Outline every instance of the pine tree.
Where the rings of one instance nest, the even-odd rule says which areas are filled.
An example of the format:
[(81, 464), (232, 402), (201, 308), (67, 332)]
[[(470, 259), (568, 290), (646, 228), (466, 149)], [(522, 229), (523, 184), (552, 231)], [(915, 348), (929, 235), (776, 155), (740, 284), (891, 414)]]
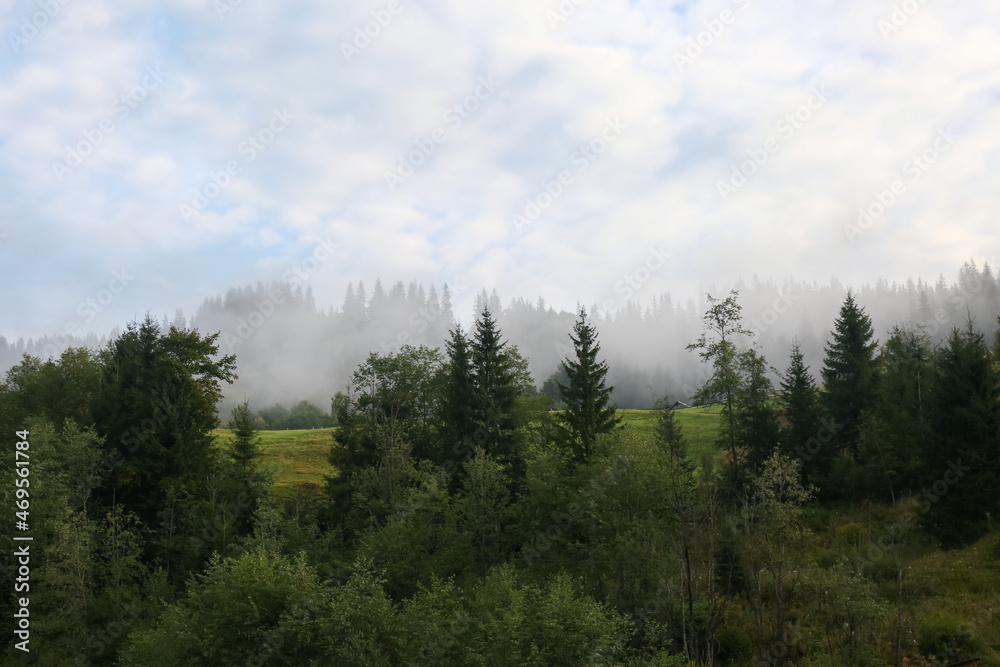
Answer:
[(251, 475), (256, 473), (261, 449), (260, 445), (262, 441), (255, 417), (246, 400), (233, 408), (232, 415), (229, 427), (233, 432), (234, 440), (231, 451), (231, 456), (241, 471)]
[(833, 439), (834, 446), (842, 450), (846, 449), (852, 457), (857, 457), (859, 436), (863, 412), (874, 405), (877, 393), (877, 381), (875, 355), (878, 342), (874, 341), (871, 320), (863, 308), (858, 305), (849, 291), (836, 321), (831, 343), (827, 346), (824, 367), (821, 372), (826, 390), (823, 399), (824, 406), (836, 429)]
[(448, 440), (445, 444), (445, 453), (453, 451), (460, 443), (473, 440), (476, 429), (476, 414), (473, 400), (476, 394), (476, 389), (468, 340), (462, 330), (461, 324), (449, 332), (451, 337), (446, 343), (446, 348), (449, 362), (442, 406), (442, 415), (444, 423), (444, 431)]
[(570, 337), (574, 344), (576, 360), (564, 359), (563, 364), (569, 379), (568, 385), (558, 384), (558, 391), (566, 408), (561, 414), (563, 440), (573, 448), (577, 460), (584, 462), (588, 460), (593, 450), (598, 435), (611, 432), (622, 420), (614, 406), (610, 405), (610, 397), (614, 387), (604, 386), (608, 369), (607, 362), (596, 360), (600, 349), (595, 327), (587, 323), (586, 311), (581, 307), (578, 320)]
[(515, 458), (513, 450), (513, 416), (517, 394), (516, 380), (507, 352), (507, 343), (503, 341), (488, 306), (482, 312), (476, 323), (476, 330), (471, 347), (471, 355), (475, 388), (473, 396), (473, 412), (477, 427), (482, 429), (483, 437), (478, 439), (489, 453), (502, 462), (513, 462)]
[(811, 474), (828, 469), (824, 462), (829, 460), (829, 451), (818, 438), (820, 423), (819, 393), (812, 375), (805, 363), (799, 344), (796, 340), (792, 346), (789, 364), (781, 380), (781, 404), (783, 408), (786, 425), (780, 434), (785, 455), (801, 460), (804, 479), (807, 483)]
[(441, 299), (441, 318), (443, 322), (443, 326), (447, 329), (449, 329), (455, 324), (455, 320), (453, 311), (452, 298), (447, 282), (442, 288)]
[[(928, 445), (923, 480), (927, 486), (918, 497), (932, 506), (931, 528), (940, 536), (955, 540), (976, 539), (988, 525), (987, 515), (1000, 516), (1000, 504), (996, 491), (996, 481), (1000, 471), (1000, 392), (996, 370), (983, 334), (976, 331), (971, 318), (963, 329), (954, 329), (936, 358), (937, 374), (929, 401), (929, 410), (933, 433)], [(942, 493), (942, 479), (946, 483)]]
[(893, 327), (878, 358), (880, 372), (877, 412), (880, 433), (878, 458), (891, 484), (904, 486), (915, 480), (929, 434), (926, 404), (933, 377), (932, 355), (930, 339), (922, 329)]

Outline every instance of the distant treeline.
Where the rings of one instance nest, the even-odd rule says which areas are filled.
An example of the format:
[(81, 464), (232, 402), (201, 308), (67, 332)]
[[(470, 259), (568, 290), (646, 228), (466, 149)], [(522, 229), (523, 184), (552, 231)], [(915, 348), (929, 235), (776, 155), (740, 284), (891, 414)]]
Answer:
[(288, 430), (326, 428), (333, 425), (333, 420), (330, 414), (322, 410), (308, 401), (301, 401), (290, 409), (279, 404), (257, 411), (256, 416), (260, 430)]
[[(541, 297), (534, 301), (517, 298), (504, 303), (496, 291), (479, 293), (472, 313), (454, 313), (455, 288), (396, 283), (387, 289), (376, 279), (373, 288), (364, 283), (349, 284), (340, 307), (318, 308), (310, 288), (278, 284), (236, 288), (206, 300), (190, 318), (179, 311), (160, 324), (220, 333), (220, 351), (239, 355), (239, 377), (226, 391), (221, 408), (224, 413), (246, 396), (253, 405), (292, 405), (304, 399), (327, 411), (331, 395), (346, 388), (354, 368), (371, 352), (391, 353), (406, 344), (441, 348), (457, 320), (469, 323), (488, 307), (506, 334), (519, 345), (535, 385), (541, 390), (568, 352), (565, 334), (575, 320), (572, 313), (551, 308)], [(652, 296), (630, 289), (631, 297), (647, 299), (647, 306), (625, 298), (588, 306), (588, 317), (598, 328), (611, 369), (608, 379), (619, 407), (651, 408), (656, 397), (666, 394), (688, 400), (705, 381), (704, 368), (695, 354), (685, 348), (699, 333), (706, 300), (678, 302), (668, 293)], [(883, 280), (853, 290), (856, 301), (870, 313), (876, 338), (884, 341), (896, 324), (922, 328), (933, 345), (941, 345), (952, 328), (971, 316), (980, 333), (992, 337), (1000, 311), (1000, 289), (992, 268), (967, 262), (951, 284), (942, 276), (933, 284), (919, 280), (893, 284)], [(780, 284), (755, 279), (730, 286), (738, 291), (747, 325), (763, 355), (779, 366), (786, 360), (792, 340), (797, 340), (807, 365), (818, 367), (829, 336), (824, 324), (835, 318), (847, 287), (834, 278), (826, 285), (788, 280)], [(11, 342), (0, 337), (0, 372), (16, 364), (25, 352), (47, 358), (71, 345), (96, 349), (108, 341), (93, 335), (85, 339), (61, 336)], [(731, 287), (709, 287), (706, 293), (719, 296)]]

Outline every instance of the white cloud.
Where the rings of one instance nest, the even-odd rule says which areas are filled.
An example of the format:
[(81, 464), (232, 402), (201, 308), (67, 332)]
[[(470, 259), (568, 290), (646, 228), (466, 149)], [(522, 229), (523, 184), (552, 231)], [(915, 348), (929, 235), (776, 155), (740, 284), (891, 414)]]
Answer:
[[(371, 0), (353, 9), (318, 1), (289, 6), (244, 2), (221, 20), (209, 3), (177, 0), (154, 7), (72, 3), (0, 70), (0, 199), (14, 216), (0, 259), (17, 279), (3, 287), (5, 300), (25, 304), (50, 288), (29, 270), (38, 251), (76, 258), (70, 265), (81, 283), (99, 282), (111, 257), (126, 256), (148, 276), (115, 318), (128, 319), (142, 299), (161, 301), (141, 286), (169, 284), (189, 302), (275, 266), (273, 278), (295, 259), (295, 248), (328, 232), (350, 244), (350, 255), (326, 267), (316, 297), (338, 305), (344, 280), (429, 280), (455, 274), (477, 286), (497, 286), (504, 297), (542, 295), (559, 308), (602, 298), (615, 277), (634, 266), (649, 244), (669, 240), (678, 259), (658, 281), (675, 292), (756, 274), (825, 280), (834, 272), (849, 282), (951, 275), (960, 262), (993, 246), (998, 193), (989, 180), (1000, 158), (1000, 43), (996, 28), (1000, 8), (926, 6), (886, 39), (877, 25), (892, 13), (892, 3), (737, 3), (722, 0), (671, 7), (649, 2), (586, 2), (552, 30), (547, 15), (559, 2), (451, 2), (425, 6), (403, 0), (401, 11), (347, 64), (341, 49), (387, 3)], [(900, 178), (904, 162), (950, 123), (963, 138), (867, 234), (850, 244), (841, 230), (879, 189)], [(573, 154), (617, 115), (630, 125), (523, 234), (509, 220), (561, 170), (573, 168)], [(717, 182), (772, 135), (777, 119), (803, 105), (811, 86), (826, 85), (831, 96), (727, 202), (718, 197)], [(61, 183), (51, 167), (109, 115), (116, 127)], [(447, 139), (392, 193), (384, 175), (437, 128)], [(177, 209), (233, 160), (241, 169), (197, 217), (186, 221)], [(142, 82), (146, 68), (159, 65), (169, 76), (124, 118), (114, 117), (112, 103)], [(673, 57), (726, 8), (733, 21), (681, 72)], [(249, 160), (242, 143), (266, 128), (275, 107), (296, 115), (288, 127)], [(481, 77), (492, 76), (502, 85), (454, 128), (444, 114), (474, 93)], [(218, 267), (192, 260), (179, 272), (177, 256), (199, 257), (224, 244), (246, 248), (247, 257)], [(12, 31), (35, 4), (12, 1), (5, 28)], [(43, 333), (60, 316), (25, 317), (23, 333)]]

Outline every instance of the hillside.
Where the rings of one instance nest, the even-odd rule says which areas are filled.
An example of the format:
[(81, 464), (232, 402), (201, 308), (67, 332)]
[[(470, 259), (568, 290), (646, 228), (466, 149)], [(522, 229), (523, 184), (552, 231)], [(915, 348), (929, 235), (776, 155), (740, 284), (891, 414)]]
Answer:
[[(862, 506), (813, 502), (805, 511), (808, 534), (799, 547), (804, 558), (796, 620), (792, 626), (802, 635), (794, 641), (821, 647), (831, 641), (844, 641), (844, 633), (858, 633), (859, 653), (865, 640), (891, 646), (895, 640), (895, 617), (901, 602), (906, 619), (903, 628), (904, 650), (938, 656), (936, 662), (907, 662), (908, 667), (949, 664), (957, 657), (982, 656), (981, 667), (1000, 667), (1000, 535), (993, 534), (966, 548), (944, 551), (920, 529), (912, 536), (903, 575), (903, 591), (900, 599), (897, 568), (888, 553), (871, 560), (867, 555), (887, 529), (908, 513), (918, 512), (915, 501), (903, 500), (894, 507), (867, 503)], [(305, 484), (315, 492), (334, 468), (326, 461), (335, 428), (307, 430), (261, 431), (264, 466), (275, 474), (274, 492), (278, 498), (288, 498)], [(697, 461), (706, 453), (718, 455), (719, 407), (679, 409), (675, 414), (684, 431), (691, 457)], [(622, 410), (625, 428), (648, 440), (656, 426), (656, 411)], [(226, 428), (214, 431), (218, 442), (225, 446), (233, 437)], [(846, 573), (854, 566), (862, 567), (867, 579), (866, 584)], [(745, 608), (734, 608), (728, 613), (739, 616), (750, 612)], [(808, 665), (834, 665), (827, 662), (812, 662)]]

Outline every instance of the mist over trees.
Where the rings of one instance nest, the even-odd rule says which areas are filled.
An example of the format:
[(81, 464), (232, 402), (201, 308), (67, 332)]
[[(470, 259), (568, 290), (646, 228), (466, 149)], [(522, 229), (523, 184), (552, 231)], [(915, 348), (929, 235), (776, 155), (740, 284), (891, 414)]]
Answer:
[[(472, 313), (455, 313), (450, 288), (398, 282), (387, 288), (378, 280), (348, 284), (342, 304), (320, 308), (310, 290), (279, 283), (236, 288), (206, 300), (189, 319), (179, 312), (160, 323), (207, 332), (220, 332), (220, 351), (239, 356), (239, 379), (225, 388), (224, 413), (246, 398), (259, 408), (278, 404), (290, 410), (304, 399), (326, 411), (332, 395), (347, 388), (353, 369), (372, 352), (390, 352), (411, 344), (443, 349), (457, 322), (469, 326), (487, 307), (509, 340), (515, 340), (535, 386), (541, 390), (571, 350), (565, 334), (574, 324), (576, 313), (554, 310), (541, 297), (534, 301), (518, 297), (504, 303), (497, 291), (479, 293)], [(587, 307), (588, 319), (600, 334), (602, 349), (609, 366), (608, 384), (614, 386), (613, 401), (621, 408), (650, 408), (661, 394), (688, 402), (710, 377), (696, 354), (684, 348), (701, 334), (701, 320), (709, 305), (702, 299), (680, 302), (664, 293), (641, 305), (631, 301)], [(949, 284), (942, 275), (934, 284), (910, 280), (901, 284), (884, 281), (851, 289), (854, 300), (868, 312), (875, 340), (885, 340), (895, 326), (921, 327), (932, 346), (942, 344), (952, 328), (971, 316), (978, 331), (992, 337), (1000, 310), (1000, 288), (992, 268), (968, 262)], [(725, 294), (730, 288), (739, 291), (744, 321), (762, 355), (778, 368), (785, 368), (793, 341), (797, 342), (805, 363), (818, 377), (828, 339), (827, 324), (837, 316), (847, 287), (834, 278), (826, 285), (788, 280), (780, 284), (756, 279), (723, 288), (705, 286), (708, 294)], [(56, 356), (69, 346), (97, 349), (111, 340), (91, 334), (84, 338), (60, 336), (10, 342), (0, 336), (0, 372), (14, 366), (25, 352), (41, 357)]]
[[(147, 318), (131, 323), (102, 349), (72, 348), (47, 361), (26, 355), (0, 381), (0, 431), (17, 434), (31, 473), (12, 457), (0, 459), (0, 492), (9, 506), (23, 502), (19, 531), (32, 521), (31, 573), (33, 664), (266, 664), (617, 665), (631, 667), (695, 665), (933, 665), (984, 652), (995, 665), (997, 626), (980, 577), (993, 578), (1000, 553), (992, 518), (1000, 514), (1000, 332), (984, 335), (969, 309), (938, 344), (921, 324), (896, 324), (878, 341), (869, 310), (848, 290), (830, 320), (817, 375), (796, 340), (778, 356), (790, 359), (783, 374), (770, 365), (737, 290), (723, 298), (711, 295), (687, 346), (708, 379), (694, 396), (710, 406), (675, 413), (667, 396), (657, 397), (655, 412), (617, 410), (601, 328), (583, 308), (563, 333), (561, 372), (547, 383), (565, 405), (561, 413), (533, 381), (525, 353), (494, 316), (497, 296), (482, 294), (471, 328), (451, 327), (444, 347), (409, 343), (365, 355), (330, 402), (337, 427), (316, 433), (308, 455), (325, 454), (321, 484), (303, 480), (290, 434), (258, 432), (261, 421), (323, 416), (309, 403), (254, 412), (246, 398), (228, 412), (230, 431), (219, 431), (221, 392), (237, 381), (238, 357), (223, 349), (229, 331), (207, 333)], [(292, 305), (307, 317), (365, 329), (370, 314), (364, 288), (351, 289), (345, 306), (356, 319), (318, 312), (307, 293), (281, 294), (250, 290), (260, 317), (246, 323), (261, 330), (281, 314), (259, 298)], [(0, 614), (19, 625), (29, 602), (3, 595)], [(27, 568), (10, 549), (0, 556), (0, 570), (9, 580)], [(962, 607), (941, 613), (943, 598)], [(429, 301), (415, 285), (413, 304)], [(538, 307), (540, 321), (558, 314)], [(959, 560), (943, 549), (964, 549)], [(603, 319), (606, 332), (622, 325)]]

